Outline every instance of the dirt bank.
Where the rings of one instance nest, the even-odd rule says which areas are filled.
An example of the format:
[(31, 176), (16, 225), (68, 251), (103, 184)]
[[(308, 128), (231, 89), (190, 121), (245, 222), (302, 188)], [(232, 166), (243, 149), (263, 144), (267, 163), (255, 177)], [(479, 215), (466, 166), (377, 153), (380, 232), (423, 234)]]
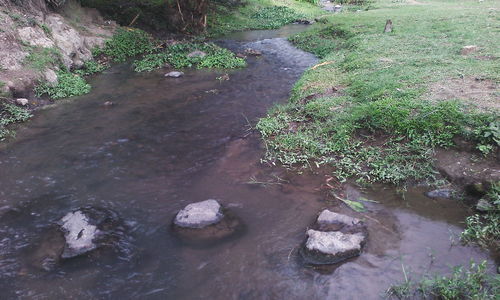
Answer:
[(111, 37), (117, 26), (115, 22), (104, 20), (96, 9), (83, 8), (74, 0), (67, 1), (63, 6), (56, 8), (48, 5), (42, 0), (13, 1), (0, 0), (0, 64), (0, 96), (32, 99), (33, 95), (32, 88), (38, 81), (46, 81), (52, 84), (57, 84), (57, 73), (61, 68), (76, 69), (82, 66), (84, 62), (92, 58), (92, 48), (103, 46), (106, 39)]

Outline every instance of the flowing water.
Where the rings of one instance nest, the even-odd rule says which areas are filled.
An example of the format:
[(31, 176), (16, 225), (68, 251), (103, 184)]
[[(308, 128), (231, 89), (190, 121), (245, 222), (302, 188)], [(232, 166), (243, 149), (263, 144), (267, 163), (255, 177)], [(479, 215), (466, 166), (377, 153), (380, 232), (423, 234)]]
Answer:
[[(325, 180), (324, 175), (308, 173), (300, 175), (260, 163), (264, 150), (258, 136), (248, 130), (273, 104), (285, 102), (294, 83), (305, 69), (317, 62), (315, 58), (290, 46), (283, 37), (304, 29), (298, 25), (275, 31), (252, 31), (233, 35), (220, 42), (234, 49), (256, 48), (263, 52), (263, 57), (249, 57), (247, 68), (228, 72), (229, 80), (218, 80), (223, 71), (186, 70), (186, 76), (177, 79), (165, 78), (162, 72), (134, 73), (128, 64), (118, 65), (90, 80), (94, 89), (91, 93), (37, 113), (33, 120), (19, 130), (15, 141), (0, 150), (0, 299), (103, 299), (379, 299), (388, 285), (403, 279), (402, 264), (410, 274), (449, 272), (449, 266), (489, 259), (488, 254), (476, 248), (460, 246), (457, 238), (468, 210), (454, 200), (432, 200), (424, 197), (420, 188), (403, 193), (381, 186), (363, 190), (347, 185), (346, 198), (355, 199), (364, 196), (380, 203), (369, 203), (367, 214), (354, 213), (341, 204), (329, 201), (321, 187)], [(86, 205), (102, 207), (116, 211), (127, 225), (127, 237), (117, 252), (103, 255), (90, 255), (65, 261), (51, 271), (40, 270), (33, 263), (33, 253), (51, 243), (44, 240), (47, 228), (71, 210)], [(326, 207), (365, 219), (369, 227), (369, 241), (362, 255), (330, 269), (317, 269), (303, 265), (296, 250), (304, 240), (306, 230), (320, 210)], [(247, 230), (225, 243), (203, 247), (189, 247), (180, 243), (169, 230), (174, 214), (186, 204), (210, 198), (217, 199), (242, 219)], [(105, 101), (113, 101), (114, 106), (102, 106)]]

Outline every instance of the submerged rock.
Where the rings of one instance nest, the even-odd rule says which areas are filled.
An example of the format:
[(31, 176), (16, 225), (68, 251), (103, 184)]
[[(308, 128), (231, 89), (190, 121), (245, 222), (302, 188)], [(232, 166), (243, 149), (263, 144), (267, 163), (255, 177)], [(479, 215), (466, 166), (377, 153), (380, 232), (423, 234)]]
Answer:
[(452, 189), (438, 189), (430, 191), (429, 191), (425, 193), (426, 196), (430, 198), (443, 198), (448, 199), (452, 197), (453, 191)]
[(173, 231), (180, 239), (188, 244), (199, 245), (204, 245), (222, 241), (242, 231), (243, 226), (240, 220), (228, 210), (223, 208), (216, 200), (211, 199), (190, 204), (176, 214), (173, 223)]
[(185, 74), (182, 72), (177, 71), (173, 71), (168, 73), (167, 73), (164, 75), (165, 77), (178, 78), (183, 76)]
[(307, 238), (301, 250), (299, 251), (306, 263), (318, 265), (330, 264), (334, 264), (353, 257), (360, 255), (368, 234), (365, 225), (361, 220), (325, 209), (319, 215), (314, 225), (306, 233)]
[(311, 229), (307, 231), (307, 240), (302, 254), (307, 257), (307, 262), (315, 264), (332, 264), (337, 263), (346, 259), (360, 255), (362, 247), (365, 241), (365, 237), (362, 233), (350, 234), (344, 234), (338, 231), (317, 231)]

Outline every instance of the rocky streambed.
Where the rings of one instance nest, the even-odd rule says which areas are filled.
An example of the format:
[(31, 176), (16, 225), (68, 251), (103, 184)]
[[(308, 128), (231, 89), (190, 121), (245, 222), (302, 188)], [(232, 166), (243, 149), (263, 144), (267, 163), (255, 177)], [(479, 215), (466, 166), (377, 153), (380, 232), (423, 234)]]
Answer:
[(93, 90), (90, 94), (41, 112), (28, 124), (20, 128), (16, 140), (0, 152), (0, 298), (72, 298), (283, 299), (327, 299), (378, 298), (389, 285), (403, 278), (402, 264), (414, 274), (449, 271), (449, 265), (468, 264), (470, 259), (491, 261), (489, 254), (477, 248), (464, 246), (457, 242), (468, 209), (454, 199), (426, 198), (424, 189), (415, 188), (403, 193), (381, 185), (366, 189), (347, 184), (344, 197), (351, 200), (368, 199), (365, 212), (354, 212), (342, 203), (331, 202), (324, 189), (325, 175), (308, 172), (300, 175), (260, 163), (264, 150), (258, 136), (248, 130), (273, 104), (286, 101), (293, 84), (304, 70), (318, 61), (313, 56), (293, 48), (283, 37), (302, 28), (298, 26), (280, 30), (241, 33), (220, 42), (240, 53), (249, 48), (263, 55), (248, 57), (248, 68), (235, 71), (182, 70), (184, 75), (178, 78), (166, 78), (163, 71), (135, 74), (127, 64), (118, 65), (92, 79)]

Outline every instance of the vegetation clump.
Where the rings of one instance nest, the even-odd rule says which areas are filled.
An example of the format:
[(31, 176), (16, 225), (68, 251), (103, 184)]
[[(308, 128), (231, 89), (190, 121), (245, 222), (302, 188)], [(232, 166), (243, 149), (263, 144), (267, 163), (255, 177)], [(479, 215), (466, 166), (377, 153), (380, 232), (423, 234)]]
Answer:
[(58, 99), (81, 95), (85, 94), (89, 92), (91, 88), (89, 84), (80, 75), (71, 73), (67, 71), (57, 71), (58, 80), (58, 84), (54, 85), (44, 82), (35, 87), (35, 94), (40, 97), (45, 94), (47, 95), (52, 99)]
[[(227, 69), (245, 67), (246, 63), (244, 59), (237, 57), (230, 51), (228, 49), (222, 48), (212, 43), (179, 43), (167, 47), (162, 52), (145, 55), (143, 58), (134, 62), (134, 68), (136, 72), (150, 71), (169, 65), (175, 68), (195, 67), (199, 69), (206, 68)], [(188, 55), (195, 51), (199, 51), (203, 53), (202, 55)]]
[(473, 261), (468, 269), (461, 266), (455, 267), (451, 275), (447, 276), (441, 276), (425, 277), (418, 282), (413, 282), (408, 278), (401, 284), (392, 286), (388, 289), (387, 293), (389, 297), (401, 299), (442, 299), (447, 300), (470, 299), (479, 299), (483, 300), (492, 299), (496, 299), (500, 293), (500, 277), (497, 275), (488, 275), (486, 268), (486, 260), (481, 263), (476, 265)]
[(0, 141), (2, 141), (8, 137), (14, 135), (14, 131), (7, 129), (7, 126), (11, 124), (23, 122), (28, 120), (32, 116), (29, 111), (25, 109), (9, 103), (4, 102), (0, 102)]
[(151, 53), (156, 47), (154, 43), (154, 39), (147, 33), (139, 29), (127, 28), (119, 28), (110, 40), (108, 40), (103, 48), (98, 48), (94, 49), (93, 54), (96, 57), (103, 55), (115, 62), (124, 62), (127, 58), (146, 53)]
[(461, 235), (461, 240), (467, 243), (476, 243), (485, 248), (500, 249), (500, 182), (498, 182), (493, 184), (487, 195), (481, 200), (486, 202), (484, 210), (487, 210), (483, 213), (477, 213), (471, 216), (466, 219), (466, 228)]

